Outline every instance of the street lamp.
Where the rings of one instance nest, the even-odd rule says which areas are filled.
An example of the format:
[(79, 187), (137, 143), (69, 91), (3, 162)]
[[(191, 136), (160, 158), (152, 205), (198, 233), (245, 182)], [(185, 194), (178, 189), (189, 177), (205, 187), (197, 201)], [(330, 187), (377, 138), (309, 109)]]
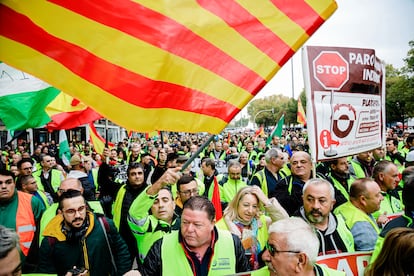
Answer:
[(254, 117), (254, 124), (256, 124), (258, 126), (256, 123), (256, 119), (257, 115), (261, 114), (259, 113), (268, 112), (272, 112), (273, 115), (274, 111), (274, 108), (271, 109), (263, 110), (262, 110), (256, 113)]

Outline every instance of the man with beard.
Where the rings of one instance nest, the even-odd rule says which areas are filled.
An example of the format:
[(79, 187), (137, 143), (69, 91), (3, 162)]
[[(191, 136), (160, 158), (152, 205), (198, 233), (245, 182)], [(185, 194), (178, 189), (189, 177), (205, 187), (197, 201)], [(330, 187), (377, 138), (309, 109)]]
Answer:
[(136, 241), (133, 235), (130, 230), (127, 219), (129, 209), (132, 203), (145, 189), (147, 185), (144, 181), (144, 169), (140, 163), (132, 163), (128, 166), (127, 173), (128, 178), (127, 181), (118, 191), (114, 202), (112, 211), (114, 223), (122, 237), (126, 242), (132, 259), (138, 255), (138, 250), (136, 245)]
[(40, 249), (40, 256), (38, 272), (51, 274), (66, 275), (67, 272), (73, 272), (74, 268), (78, 268), (83, 275), (122, 275), (131, 269), (131, 264), (130, 257), (125, 243), (117, 231), (112, 220), (102, 216), (98, 216), (92, 212), (88, 210), (86, 201), (80, 191), (72, 190), (68, 190), (59, 197), (59, 207), (60, 213), (53, 218), (47, 226), (44, 232), (45, 237), (42, 242)]
[(303, 188), (303, 206), (294, 215), (301, 217), (308, 223), (314, 226), (320, 244), (319, 249), (319, 255), (335, 254), (354, 251), (354, 242), (352, 234), (347, 227), (341, 216), (336, 216), (331, 212), (335, 203), (334, 189), (330, 183), (323, 179), (315, 178), (307, 181)]
[[(58, 203), (56, 202), (49, 206), (45, 211), (42, 216), (40, 223), (40, 235), (39, 242), (41, 243), (43, 239), (43, 234), (44, 230), (48, 224), (59, 212), (58, 207)], [(81, 182), (76, 178), (67, 178), (62, 181), (58, 189), (57, 193), (58, 197), (63, 193), (69, 190), (77, 190), (83, 194), (84, 190)], [(100, 214), (104, 214), (104, 212), (100, 201), (87, 201), (88, 209), (96, 213)]]
[(333, 186), (335, 190), (335, 197), (336, 201), (334, 207), (335, 208), (349, 200), (349, 191), (351, 185), (355, 179), (350, 175), (349, 170), (349, 165), (347, 157), (340, 157), (342, 158), (335, 159), (329, 162), (329, 171), (327, 179)]

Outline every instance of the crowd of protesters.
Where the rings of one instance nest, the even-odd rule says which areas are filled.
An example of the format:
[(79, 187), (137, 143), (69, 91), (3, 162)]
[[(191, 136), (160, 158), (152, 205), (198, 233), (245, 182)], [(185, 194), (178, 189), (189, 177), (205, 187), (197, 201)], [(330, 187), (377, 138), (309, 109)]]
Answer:
[[(116, 146), (98, 154), (86, 141), (73, 141), (70, 146), (71, 157), (67, 165), (59, 157), (59, 145), (52, 141), (35, 145), (35, 152), (29, 152), (27, 143), (23, 141), (3, 147), (0, 165), (0, 224), (16, 231), (20, 239), (19, 249), (23, 273), (37, 272), (64, 275), (181, 275), (224, 275), (253, 270), (259, 275), (291, 275), (294, 271), (301, 275), (343, 275), (316, 264), (316, 256), (359, 251), (374, 251), (374, 259), (379, 254), (386, 235), (393, 227), (413, 228), (414, 210), (411, 206), (414, 201), (414, 134), (403, 133), (400, 137), (389, 131), (384, 147), (312, 165), (306, 130), (286, 130), (281, 137), (275, 136), (270, 139), (265, 135), (248, 132), (226, 133), (209, 140), (210, 136), (205, 134), (172, 133), (154, 138), (139, 137), (121, 141)], [(407, 265), (404, 276), (414, 272), (413, 267)], [(308, 239), (309, 245), (304, 245), (299, 237)]]

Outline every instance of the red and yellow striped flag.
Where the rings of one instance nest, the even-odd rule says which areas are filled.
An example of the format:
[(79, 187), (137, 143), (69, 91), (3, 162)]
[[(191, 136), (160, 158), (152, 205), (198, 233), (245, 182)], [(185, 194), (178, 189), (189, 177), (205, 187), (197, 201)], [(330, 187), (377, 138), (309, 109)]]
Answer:
[(106, 118), (128, 129), (143, 132), (158, 130), (219, 133), (231, 120), (261, 89), (299, 48), (336, 9), (338, 4), (333, 0), (291, 0), (254, 1), (248, 0), (235, 1), (223, 0), (167, 0), (163, 1), (143, 0), (101, 0), (97, 1), (87, 0), (68, 1), (64, 0), (38, 0), (24, 1), (2, 0), (0, 6), (0, 60), (40, 78), (84, 103)]
[(297, 117), (297, 121), (298, 123), (303, 125), (306, 126), (306, 114), (303, 107), (300, 97), (298, 99), (298, 104)]
[[(89, 129), (90, 141), (94, 148), (95, 152), (102, 154), (106, 145), (105, 146), (106, 142), (105, 139), (99, 134), (95, 127), (93, 123), (89, 123)], [(115, 147), (115, 144), (108, 142), (108, 147), (111, 148)]]

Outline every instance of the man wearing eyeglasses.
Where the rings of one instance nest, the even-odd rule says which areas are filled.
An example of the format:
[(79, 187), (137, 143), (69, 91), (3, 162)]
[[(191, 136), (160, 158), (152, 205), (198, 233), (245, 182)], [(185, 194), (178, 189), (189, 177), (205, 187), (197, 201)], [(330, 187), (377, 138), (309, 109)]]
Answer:
[(177, 182), (176, 186), (177, 188), (177, 196), (175, 200), (175, 212), (177, 216), (181, 216), (182, 212), (183, 204), (189, 199), (194, 196), (200, 195), (199, 194), (199, 189), (196, 181), (194, 177), (188, 174), (184, 174)]
[(122, 275), (131, 269), (131, 262), (128, 250), (126, 244), (117, 231), (112, 220), (102, 216), (98, 216), (92, 212), (88, 210), (87, 203), (80, 191), (73, 190), (69, 190), (62, 193), (59, 197), (59, 214), (54, 217), (46, 227), (43, 240), (40, 249), (40, 256), (38, 272), (51, 274), (66, 275), (67, 272), (73, 272), (74, 267), (80, 271), (77, 275)]
[[(43, 232), (47, 225), (58, 213), (58, 204), (57, 202), (50, 205), (45, 211), (42, 216), (40, 223), (40, 231), (39, 244), (43, 241)], [(61, 182), (57, 192), (58, 197), (68, 190), (77, 190), (83, 194), (84, 190), (82, 185), (78, 178), (67, 178)], [(100, 201), (87, 201), (88, 208), (95, 213), (104, 214), (103, 208)]]
[(33, 169), (34, 171), (33, 165), (34, 163), (32, 159), (30, 158), (22, 158), (17, 164), (18, 174), (19, 176), (32, 175)]
[[(269, 237), (265, 252), (263, 253), (262, 258), (267, 263), (267, 268), (271, 276), (280, 275), (328, 275), (333, 276), (345, 275), (345, 273), (338, 271), (316, 264), (316, 260), (318, 255), (319, 241), (310, 225), (300, 218), (291, 217), (274, 222), (269, 228)], [(266, 269), (263, 275), (265, 275)]]

